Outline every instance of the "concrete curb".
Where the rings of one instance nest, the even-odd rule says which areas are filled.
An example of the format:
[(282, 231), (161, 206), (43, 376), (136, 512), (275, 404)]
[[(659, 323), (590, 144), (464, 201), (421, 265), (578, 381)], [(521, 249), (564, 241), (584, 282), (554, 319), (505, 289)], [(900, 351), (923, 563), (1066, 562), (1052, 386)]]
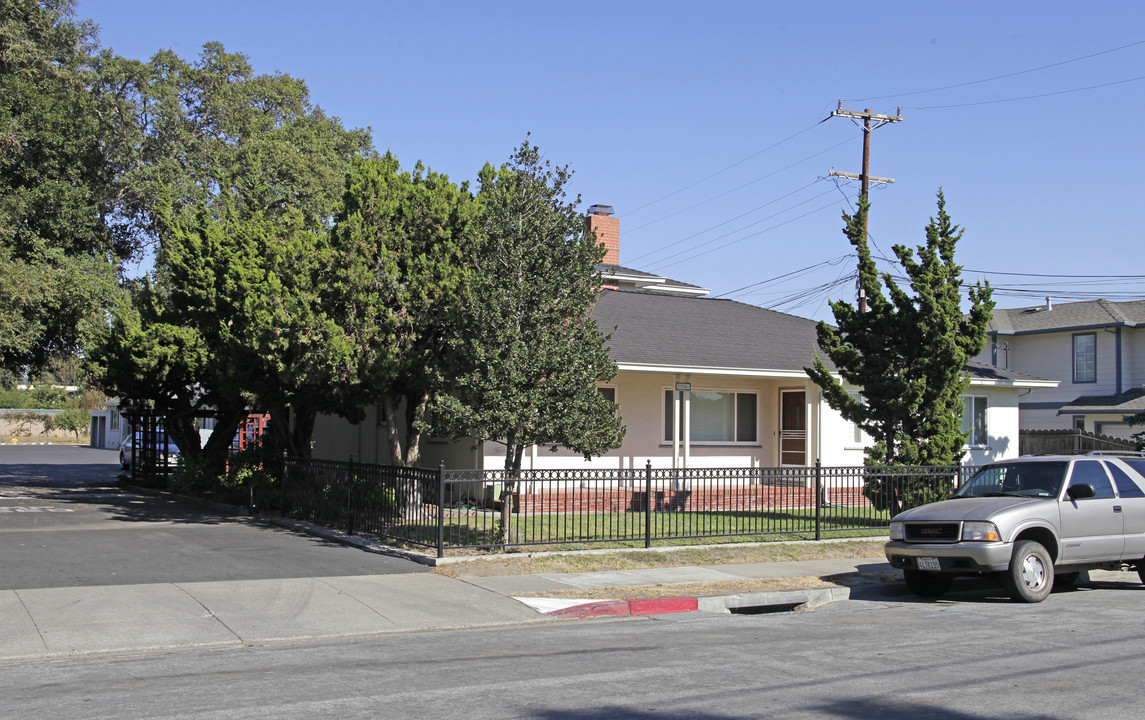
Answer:
[(614, 617), (687, 612), (694, 612), (698, 610), (698, 600), (694, 597), (671, 597), (667, 598), (648, 598), (625, 600), (606, 600), (596, 601), (546, 613), (549, 617), (564, 618)]
[[(788, 591), (768, 591), (721, 596), (646, 598), (584, 601), (567, 607), (546, 611), (537, 606), (538, 611), (553, 618), (573, 618), (614, 617), (692, 612), (720, 613), (724, 614), (741, 613), (747, 614), (814, 609), (830, 603), (847, 600), (852, 597), (851, 588), (846, 587), (805, 589)], [(531, 605), (534, 598), (518, 597), (519, 601)]]

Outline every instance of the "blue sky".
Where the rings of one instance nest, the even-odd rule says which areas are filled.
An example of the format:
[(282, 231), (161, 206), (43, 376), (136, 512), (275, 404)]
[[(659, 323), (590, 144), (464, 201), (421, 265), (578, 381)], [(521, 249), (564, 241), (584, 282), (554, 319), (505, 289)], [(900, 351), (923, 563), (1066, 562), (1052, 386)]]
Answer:
[(420, 160), (457, 181), (473, 179), (484, 162), (503, 163), (528, 132), (548, 159), (576, 171), (572, 189), (584, 205), (612, 204), (621, 222), (621, 264), (711, 288), (717, 294), (815, 319), (830, 319), (826, 299), (853, 299), (851, 248), (842, 234), (841, 212), (850, 209), (858, 187), (828, 178), (829, 171), (860, 172), (863, 133), (850, 119), (825, 119), (842, 99), (844, 108), (894, 114), (901, 107), (904, 120), (872, 134), (871, 174), (896, 180), (872, 190), (871, 235), (876, 253), (890, 254), (892, 244), (920, 245), (941, 186), (953, 221), (966, 228), (957, 256), (967, 280), (990, 279), (1000, 308), (1095, 297), (1145, 299), (1145, 272), (1138, 261), (1145, 224), (1142, 125), (1145, 107), (1145, 6), (1138, 2), (813, 2), (375, 2), (82, 0), (76, 14), (101, 26), (101, 44), (141, 60), (166, 47), (190, 59), (210, 40), (249, 56), (257, 72), (281, 72), (305, 79), (316, 103), (351, 127), (370, 127), (378, 150), (392, 150), (406, 167)]

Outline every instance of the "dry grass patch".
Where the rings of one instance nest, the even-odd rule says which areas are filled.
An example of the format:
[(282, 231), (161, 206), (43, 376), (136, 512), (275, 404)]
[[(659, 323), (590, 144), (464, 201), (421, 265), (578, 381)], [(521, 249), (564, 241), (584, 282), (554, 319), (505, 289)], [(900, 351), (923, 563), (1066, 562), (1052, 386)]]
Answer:
[(452, 577), (486, 577), (511, 575), (629, 570), (651, 568), (825, 559), (874, 558), (883, 556), (884, 539), (816, 542), (812, 541), (747, 545), (700, 546), (676, 549), (573, 553), (534, 555), (511, 555), (489, 556), (439, 566), (433, 571)]
[(631, 599), (685, 596), (692, 597), (733, 595), (745, 593), (839, 587), (839, 583), (816, 577), (792, 577), (788, 578), (754, 579), (702, 583), (644, 586), (630, 586), (560, 590), (523, 594), (522, 597), (533, 597), (591, 599)]

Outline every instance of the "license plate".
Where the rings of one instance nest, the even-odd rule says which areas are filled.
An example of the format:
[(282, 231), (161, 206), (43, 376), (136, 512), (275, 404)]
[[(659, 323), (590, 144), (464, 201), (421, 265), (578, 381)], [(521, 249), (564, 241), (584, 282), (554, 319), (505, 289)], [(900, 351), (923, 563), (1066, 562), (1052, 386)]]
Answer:
[(918, 557), (916, 562), (918, 570), (925, 570), (938, 571), (942, 569), (938, 558), (934, 557)]

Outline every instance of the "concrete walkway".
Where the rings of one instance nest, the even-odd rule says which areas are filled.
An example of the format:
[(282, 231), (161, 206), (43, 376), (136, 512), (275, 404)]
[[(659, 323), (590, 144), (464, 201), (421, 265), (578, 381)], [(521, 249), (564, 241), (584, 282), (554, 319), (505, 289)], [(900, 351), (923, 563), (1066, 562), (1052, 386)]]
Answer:
[(582, 588), (676, 584), (754, 578), (821, 576), (851, 573), (869, 576), (876, 586), (889, 567), (877, 560), (829, 560), (567, 574), (452, 578), (428, 573), (286, 579), (9, 590), (0, 592), (0, 662), (61, 658), (96, 654), (152, 652), (181, 648), (224, 647), (405, 632), (484, 627), (582, 617), (645, 614), (691, 610), (725, 612), (740, 605), (813, 605), (848, 598), (851, 587), (699, 598), (646, 601), (553, 601), (515, 599), (522, 594)]

